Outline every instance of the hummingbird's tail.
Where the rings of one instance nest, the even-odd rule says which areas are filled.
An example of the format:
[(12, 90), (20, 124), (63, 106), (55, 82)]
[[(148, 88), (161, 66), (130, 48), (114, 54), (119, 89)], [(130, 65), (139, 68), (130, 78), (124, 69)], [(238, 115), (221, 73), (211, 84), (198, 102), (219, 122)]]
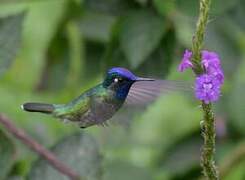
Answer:
[(49, 114), (53, 113), (53, 112), (55, 109), (54, 105), (50, 104), (40, 103), (34, 103), (30, 102), (32, 103), (26, 103), (21, 106), (22, 109), (26, 111), (33, 112), (39, 112)]

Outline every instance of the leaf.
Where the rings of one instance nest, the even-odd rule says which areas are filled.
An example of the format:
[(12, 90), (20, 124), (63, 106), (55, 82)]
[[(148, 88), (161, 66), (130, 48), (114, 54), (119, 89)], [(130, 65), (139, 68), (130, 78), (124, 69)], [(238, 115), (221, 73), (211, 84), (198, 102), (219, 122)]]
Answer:
[(67, 87), (71, 87), (76, 88), (78, 83), (80, 82), (81, 72), (83, 70), (84, 58), (84, 44), (80, 34), (79, 29), (76, 23), (72, 21), (67, 24), (67, 32), (69, 48), (69, 57), (70, 61), (69, 66), (69, 71), (67, 79)]
[(87, 12), (83, 14), (83, 15), (79, 22), (79, 28), (83, 36), (87, 39), (96, 41), (101, 42), (108, 42), (110, 37), (110, 33), (112, 26), (115, 21), (115, 17), (108, 15), (104, 13)]
[(245, 1), (240, 1), (240, 3), (238, 3), (236, 8), (235, 9), (235, 10), (232, 15), (233, 15), (232, 20), (233, 18), (233, 22), (234, 20), (242, 27), (240, 28), (245, 29), (245, 23), (244, 19), (245, 13)]
[[(172, 146), (168, 149), (165, 158), (163, 155), (163, 158), (159, 157), (158, 162), (163, 165), (161, 166), (173, 175), (182, 176), (187, 172), (196, 167), (196, 166), (199, 167), (200, 159), (200, 151), (202, 144), (202, 140), (200, 136), (199, 138), (199, 131), (198, 133), (192, 134), (187, 137), (185, 137), (179, 142), (173, 146)], [(180, 161), (176, 161), (176, 159), (180, 159)]]
[[(9, 9), (13, 11), (17, 11), (17, 9), (28, 9), (28, 12), (26, 16), (25, 23), (23, 27), (23, 36), (22, 47), (18, 57), (15, 62), (6, 76), (7, 80), (14, 83), (19, 87), (25, 89), (33, 89), (39, 80), (43, 68), (45, 63), (46, 54), (50, 43), (64, 19), (64, 16), (67, 11), (68, 4), (68, 0), (52, 0), (50, 1), (34, 1), (19, 3), (10, 3), (7, 5), (0, 6), (0, 11), (5, 11)], [(52, 12), (52, 15), (46, 12)]]
[(245, 176), (245, 172), (244, 170), (245, 164), (244, 160), (242, 163), (242, 161), (239, 163), (234, 167), (233, 168), (231, 172), (225, 177), (224, 176), (224, 180), (232, 180), (230, 179), (239, 180), (243, 180)]
[(180, 44), (186, 47), (191, 47), (191, 41), (193, 34), (195, 30), (195, 20), (190, 18), (179, 12), (172, 17), (174, 22), (173, 22), (175, 27), (176, 33), (176, 37)]
[(152, 12), (148, 11), (136, 11), (125, 17), (123, 24), (122, 22), (122, 27), (120, 35), (120, 45), (131, 66), (131, 67), (135, 68), (142, 64), (145, 59), (150, 55), (160, 42), (163, 36), (166, 29), (165, 21), (161, 18)]
[(175, 0), (163, 0), (165, 1), (159, 0), (153, 0), (153, 4), (157, 11), (161, 14), (165, 16), (168, 16), (172, 14), (176, 7)]
[(128, 162), (120, 161), (115, 161), (114, 159), (114, 161), (106, 163), (105, 168), (105, 173), (103, 177), (103, 180), (143, 180), (149, 180), (153, 179), (151, 174), (150, 173), (146, 168), (138, 167)]
[(196, 131), (199, 127), (199, 121), (201, 118), (201, 112), (195, 107), (194, 103), (187, 100), (188, 97), (185, 97), (179, 94), (171, 93), (160, 98), (158, 101), (148, 108), (146, 112), (138, 117), (138, 121), (134, 121), (132, 132), (133, 132), (133, 141), (138, 143), (134, 148), (135, 155), (134, 160), (139, 164), (150, 164), (157, 160), (161, 157), (165, 155), (167, 149), (177, 141), (179, 141), (184, 136)]
[(23, 21), (25, 13), (20, 13), (15, 15), (6, 17), (0, 19), (0, 75), (4, 73), (11, 64), (11, 63), (14, 59), (20, 46), (22, 27), (22, 26)]
[[(18, 157), (24, 158), (22, 159), (17, 159), (13, 165), (12, 166), (11, 170), (8, 174), (8, 176), (6, 180), (12, 180), (17, 179), (22, 180), (23, 177), (26, 176), (26, 175), (30, 168), (29, 167), (30, 162), (27, 161), (27, 158), (25, 158), (18, 153)], [(18, 151), (20, 151), (19, 147), (17, 145)], [(23, 146), (23, 149), (24, 147), (27, 151), (26, 147)], [(28, 152), (30, 152), (29, 150)]]
[[(226, 0), (213, 0), (211, 4), (211, 9), (210, 15), (213, 16), (219, 16), (223, 14), (234, 7), (235, 7), (236, 4), (239, 4), (239, 0), (232, 0), (234, 1)], [(176, 3), (177, 6), (180, 12), (188, 16), (197, 17), (199, 10), (199, 1), (195, 0), (181, 1), (183, 0), (177, 0)]]
[(143, 6), (146, 6), (148, 2), (148, 0), (135, 0), (136, 2)]
[(35, 89), (38, 91), (47, 90), (47, 89), (51, 90), (62, 89), (66, 86), (66, 82), (67, 83), (65, 79), (67, 78), (69, 70), (70, 57), (69, 56), (69, 50), (70, 50), (68, 41), (69, 37), (68, 36), (64, 36), (64, 32), (62, 31), (56, 35), (52, 41), (49, 45), (49, 48), (47, 52), (47, 58), (44, 67), (42, 71), (42, 74), (38, 83)]
[(127, 14), (127, 12), (133, 9), (136, 5), (136, 4), (134, 1), (130, 0), (108, 0), (104, 1), (98, 0), (84, 0), (84, 2), (83, 3), (86, 10), (90, 10), (92, 12), (106, 13), (107, 14), (114, 15), (118, 16), (119, 15)]
[(118, 18), (116, 22), (114, 24), (111, 30), (111, 33), (109, 42), (107, 43), (103, 57), (104, 62), (105, 60), (104, 71), (112, 67), (120, 66), (123, 67), (128, 67), (129, 65), (128, 61), (127, 60), (120, 47), (119, 40), (119, 33), (121, 30), (121, 29), (123, 18)]
[(90, 86), (95, 85), (92, 83), (98, 83), (98, 76), (101, 80), (101, 75), (104, 75), (105, 71), (102, 71), (103, 62), (101, 57), (103, 56), (104, 50), (104, 46), (103, 46), (100, 44), (92, 42), (87, 42), (86, 45), (86, 55), (85, 60), (84, 67), (86, 67), (84, 70), (82, 79), (84, 82), (88, 82), (88, 81), (93, 84), (90, 84)]
[(241, 35), (242, 30), (237, 27), (237, 26), (229, 16), (223, 16), (225, 17), (221, 19), (215, 23), (210, 23), (209, 27), (207, 31), (207, 35), (205, 41), (206, 46), (204, 47), (214, 51), (215, 51), (220, 55), (222, 62), (222, 66), (224, 70), (226, 75), (231, 75), (234, 73), (234, 69), (238, 66), (240, 57), (240, 55), (238, 43), (241, 39), (240, 33)]
[(178, 12), (185, 15), (186, 16), (190, 16), (194, 17), (193, 16), (197, 17), (199, 9), (199, 1), (195, 0), (181, 1), (183, 0), (176, 0), (176, 6), (178, 10)]
[[(99, 153), (99, 148), (95, 141), (92, 137), (87, 135), (84, 133), (80, 133), (65, 138), (62, 140), (51, 149), (62, 162), (66, 164), (81, 175), (89, 180), (95, 180), (100, 179), (101, 173), (101, 157)], [(52, 168), (48, 163), (41, 158), (37, 161), (33, 165), (28, 176), (29, 180), (44, 180), (42, 179), (49, 180), (67, 180), (68, 178)]]
[(245, 87), (245, 61), (243, 61), (240, 65), (238, 70), (236, 74), (235, 75), (235, 79), (231, 93), (229, 104), (229, 108), (231, 115), (232, 120), (229, 122), (232, 123), (241, 134), (245, 135), (245, 125), (244, 121), (245, 115), (244, 113), (245, 109), (244, 104), (245, 100), (245, 96), (243, 96), (244, 91)]
[(4, 132), (0, 129), (0, 156), (1, 154), (0, 163), (0, 179), (4, 179), (7, 175), (11, 169), (12, 166), (14, 162), (15, 156), (15, 147), (12, 141), (6, 136)]
[[(162, 79), (168, 74), (169, 70), (170, 67), (173, 61), (174, 56), (175, 44), (176, 44), (175, 35), (174, 31), (168, 31), (164, 36), (161, 41), (160, 44), (160, 46), (156, 48), (152, 54), (138, 67), (136, 72), (139, 74), (144, 74), (145, 77), (149, 76), (150, 77), (160, 78)], [(151, 70), (155, 69), (154, 70), (154, 71)]]
[(234, 7), (236, 6), (234, 5), (240, 4), (239, 0), (231, 0), (233, 1), (227, 0), (214, 0), (211, 4), (211, 13), (209, 14), (213, 15), (212, 14), (216, 15), (220, 15), (226, 12)]

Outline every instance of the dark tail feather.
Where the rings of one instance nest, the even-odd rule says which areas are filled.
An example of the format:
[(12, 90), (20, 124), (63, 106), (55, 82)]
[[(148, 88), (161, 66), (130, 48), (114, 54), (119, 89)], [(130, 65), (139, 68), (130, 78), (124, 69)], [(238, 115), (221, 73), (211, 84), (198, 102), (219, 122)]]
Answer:
[(26, 103), (22, 105), (21, 108), (26, 111), (33, 112), (40, 112), (49, 114), (53, 112), (54, 110), (54, 106), (52, 104), (36, 103)]

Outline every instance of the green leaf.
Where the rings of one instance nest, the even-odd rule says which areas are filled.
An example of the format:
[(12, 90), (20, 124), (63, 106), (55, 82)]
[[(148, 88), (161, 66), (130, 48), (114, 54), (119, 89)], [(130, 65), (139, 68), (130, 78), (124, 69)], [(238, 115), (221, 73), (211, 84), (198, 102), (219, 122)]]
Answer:
[[(239, 4), (239, 0), (232, 0), (234, 1), (226, 0), (213, 0), (211, 4), (211, 9), (210, 16), (217, 15), (215, 16), (223, 14), (234, 7), (235, 7), (236, 4)], [(188, 16), (197, 17), (199, 10), (199, 1), (195, 0), (190, 0), (186, 1), (180, 0), (176, 0), (176, 4), (180, 12)]]
[[(183, 137), (180, 142), (178, 142), (173, 146), (170, 147), (167, 151), (166, 156), (163, 156), (159, 157), (158, 161), (162, 166), (169, 173), (173, 175), (182, 176), (187, 172), (196, 167), (199, 167), (200, 159), (200, 149), (202, 145), (202, 141), (201, 137), (198, 137), (199, 133), (200, 132), (192, 134), (188, 134), (188, 137)], [(176, 159), (180, 159), (180, 161), (176, 161)]]
[(230, 179), (239, 180), (243, 180), (245, 176), (245, 172), (244, 170), (245, 164), (244, 160), (243, 162), (238, 163), (226, 177), (224, 177), (224, 180), (232, 180)]
[[(20, 153), (19, 155), (18, 153), (18, 157), (24, 158), (22, 159), (17, 159), (13, 165), (10, 172), (8, 174), (8, 178), (6, 180), (14, 179), (16, 178), (17, 180), (17, 177), (21, 179), (18, 180), (20, 180), (25, 176), (29, 170), (29, 163), (26, 158), (21, 157)], [(18, 150), (19, 152), (19, 148), (17, 145)], [(23, 146), (23, 148), (27, 148), (25, 147)], [(21, 176), (22, 178), (20, 178)]]
[[(94, 139), (90, 136), (84, 133), (79, 133), (65, 138), (60, 142), (52, 148), (53, 153), (64, 163), (66, 164), (83, 177), (87, 178), (89, 180), (95, 180), (100, 179), (101, 173), (101, 156), (99, 153), (99, 148)], [(68, 178), (57, 171), (50, 166), (46, 161), (41, 158), (33, 165), (28, 176), (32, 180), (44, 180), (42, 179), (49, 180), (67, 180)]]
[(14, 59), (19, 49), (21, 39), (22, 25), (24, 17), (24, 13), (20, 13), (13, 16), (10, 16), (3, 18), (0, 19), (0, 75), (4, 73), (8, 68), (11, 64), (11, 63)]
[(87, 12), (83, 14), (83, 15), (79, 22), (79, 28), (83, 36), (87, 39), (96, 41), (101, 42), (108, 42), (110, 37), (110, 33), (112, 26), (115, 21), (115, 17), (108, 15), (104, 13)]
[(90, 86), (94, 85), (94, 83), (98, 83), (98, 78), (102, 79), (101, 78), (101, 75), (104, 75), (105, 71), (102, 71), (102, 67), (103, 63), (101, 56), (102, 58), (104, 51), (104, 46), (100, 44), (92, 42), (87, 42), (86, 45), (86, 54), (84, 66), (86, 67), (84, 70), (82, 79), (84, 82), (88, 82), (91, 83)]
[(235, 12), (233, 14), (233, 21), (235, 20), (244, 30), (245, 28), (245, 23), (244, 19), (245, 15), (245, 1), (243, 1), (241, 0), (239, 4), (238, 2)]
[(136, 5), (136, 4), (134, 1), (130, 0), (108, 0), (104, 1), (98, 0), (84, 0), (84, 2), (83, 3), (86, 10), (90, 10), (92, 12), (107, 13), (105, 14), (118, 15), (127, 14), (127, 12), (133, 9)]
[(231, 113), (231, 115), (232, 121), (230, 121), (233, 125), (241, 134), (245, 135), (245, 125), (244, 121), (245, 115), (244, 113), (245, 109), (244, 104), (245, 100), (245, 96), (243, 96), (245, 85), (245, 61), (243, 61), (240, 66), (235, 76), (235, 80), (233, 86), (233, 87), (229, 101), (229, 109)]
[(186, 16), (185, 15), (178, 12), (172, 17), (173, 21), (175, 27), (177, 40), (178, 40), (180, 44), (186, 47), (191, 47), (191, 41), (193, 34), (195, 30), (195, 21), (192, 19)]
[(214, 0), (211, 4), (211, 12), (210, 14), (218, 15), (222, 14), (226, 12), (234, 7), (238, 4), (238, 5), (240, 4), (239, 0), (231, 0), (233, 1), (227, 0)]
[(185, 15), (186, 16), (193, 16), (197, 17), (199, 9), (199, 1), (195, 0), (190, 0), (186, 1), (180, 0), (176, 0), (176, 6), (178, 10), (178, 12)]
[(135, 163), (142, 164), (151, 164), (166, 154), (164, 154), (168, 148), (176, 142), (180, 140), (184, 136), (196, 131), (199, 127), (199, 121), (201, 118), (201, 112), (195, 107), (195, 103), (188, 101), (188, 97), (178, 94), (173, 93), (168, 95), (165, 95), (158, 100), (158, 101), (148, 108), (146, 112), (140, 116), (138, 121), (134, 121), (132, 132), (133, 132), (133, 140), (138, 143), (134, 148), (135, 155), (134, 159)]
[(149, 180), (153, 179), (149, 171), (145, 168), (138, 167), (128, 162), (120, 161), (113, 161), (105, 164), (105, 173), (103, 177), (103, 180), (143, 180)]
[(123, 24), (122, 22), (122, 27), (120, 37), (120, 45), (131, 66), (135, 68), (142, 64), (146, 58), (150, 55), (160, 42), (163, 36), (166, 29), (166, 25), (164, 20), (155, 14), (149, 11), (138, 11), (132, 13), (125, 18)]
[(143, 6), (145, 6), (148, 2), (148, 0), (135, 0), (136, 2)]
[(174, 11), (176, 6), (175, 3), (176, 3), (175, 0), (163, 0), (165, 1), (159, 0), (153, 0), (153, 4), (154, 6), (160, 14), (168, 16)]
[[(174, 31), (168, 31), (162, 39), (158, 48), (156, 48), (152, 54), (138, 67), (136, 72), (139, 74), (144, 74), (144, 76), (154, 77), (159, 78), (163, 78), (168, 74), (169, 70), (170, 67), (173, 61), (174, 56), (175, 44), (176, 44), (175, 35)], [(154, 70), (154, 71), (151, 70), (155, 69)]]
[(222, 62), (222, 66), (224, 70), (226, 75), (232, 75), (234, 74), (234, 70), (237, 66), (239, 62), (240, 57), (239, 46), (239, 41), (242, 41), (242, 37), (241, 35), (242, 29), (240, 29), (234, 21), (228, 16), (223, 16), (225, 17), (221, 19), (214, 24), (214, 23), (210, 24), (208, 29), (207, 31), (207, 35), (205, 41), (205, 48), (218, 52), (221, 58)]
[(84, 45), (83, 40), (81, 37), (78, 26), (77, 25), (75, 22), (72, 21), (67, 24), (67, 32), (69, 47), (69, 57), (70, 61), (69, 72), (67, 79), (67, 86), (70, 87), (76, 88), (78, 83), (80, 82), (81, 72), (82, 69), (83, 71), (84, 57)]
[(111, 31), (110, 40), (107, 44), (103, 58), (106, 63), (105, 64), (103, 68), (104, 68), (104, 71), (112, 67), (118, 66), (127, 67), (129, 66), (129, 64), (127, 60), (120, 47), (119, 40), (119, 32), (121, 31), (121, 27), (123, 20), (123, 18), (118, 18), (116, 22), (114, 24)]
[(0, 179), (4, 179), (7, 175), (11, 169), (12, 166), (14, 162), (15, 156), (15, 147), (12, 141), (6, 136), (4, 132), (0, 129), (0, 157), (1, 155), (0, 162)]
[[(52, 0), (50, 1), (33, 1), (20, 3), (16, 3), (0, 6), (0, 11), (16, 11), (23, 8), (28, 10), (23, 28), (23, 36), (22, 47), (18, 57), (8, 73), (7, 72), (6, 79), (10, 82), (15, 83), (19, 88), (28, 89), (32, 89), (36, 85), (39, 80), (43, 68), (45, 63), (46, 54), (50, 43), (56, 32), (61, 23), (63, 22), (65, 13), (67, 12), (67, 8), (68, 0)], [(52, 12), (52, 15), (46, 12)], [(30, 76), (26, 76), (27, 73)]]

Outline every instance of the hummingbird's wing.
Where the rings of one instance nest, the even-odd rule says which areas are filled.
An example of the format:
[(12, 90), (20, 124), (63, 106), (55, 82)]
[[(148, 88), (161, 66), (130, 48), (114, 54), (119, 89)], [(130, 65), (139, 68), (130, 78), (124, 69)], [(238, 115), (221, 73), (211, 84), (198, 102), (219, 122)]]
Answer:
[(192, 88), (190, 84), (185, 82), (179, 81), (159, 80), (155, 80), (153, 81), (139, 81), (134, 83), (131, 87), (125, 102), (123, 106), (112, 118), (109, 122), (111, 123), (123, 125), (123, 126), (128, 127), (133, 119), (141, 114), (141, 112), (145, 111), (149, 105), (155, 101), (159, 96), (173, 92), (184, 92), (188, 94), (188, 92), (192, 92)]
[(130, 106), (135, 105), (146, 105), (154, 101), (155, 99), (164, 94), (176, 91), (189, 91), (191, 90), (191, 86), (187, 83), (178, 81), (160, 80), (156, 80), (152, 81), (138, 81), (133, 84), (129, 91), (125, 104)]

